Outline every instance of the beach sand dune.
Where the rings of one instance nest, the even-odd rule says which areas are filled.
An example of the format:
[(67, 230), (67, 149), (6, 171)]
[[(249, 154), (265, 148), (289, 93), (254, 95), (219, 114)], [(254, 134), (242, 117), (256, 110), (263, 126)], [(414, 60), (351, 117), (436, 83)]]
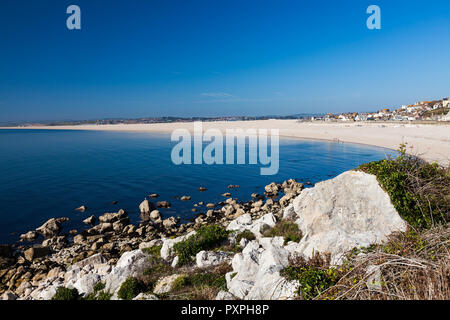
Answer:
[[(417, 155), (428, 161), (435, 161), (442, 165), (450, 165), (450, 124), (435, 125), (404, 123), (406, 124), (390, 123), (347, 123), (299, 122), (295, 120), (258, 120), (256, 121), (225, 121), (203, 122), (203, 131), (213, 128), (218, 129), (225, 133), (225, 129), (279, 129), (280, 136), (295, 138), (326, 140), (370, 145), (393, 149), (397, 149), (401, 143), (407, 143), (408, 153)], [(38, 126), (26, 127), (30, 129), (48, 129), (116, 131), (143, 132), (152, 132), (171, 133), (174, 129), (184, 128), (192, 132), (194, 127), (193, 122), (178, 122), (176, 123), (134, 124), (100, 125), (54, 126)]]

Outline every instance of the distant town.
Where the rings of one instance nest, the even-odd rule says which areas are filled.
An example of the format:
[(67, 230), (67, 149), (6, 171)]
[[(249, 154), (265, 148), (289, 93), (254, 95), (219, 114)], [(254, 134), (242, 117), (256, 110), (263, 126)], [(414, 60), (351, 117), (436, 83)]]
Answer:
[(411, 105), (404, 105), (396, 107), (387, 107), (375, 112), (351, 112), (334, 114), (330, 113), (326, 114), (299, 114), (284, 116), (271, 115), (265, 116), (239, 116), (217, 117), (151, 117), (127, 119), (123, 118), (106, 119), (84, 120), (43, 121), (37, 122), (18, 122), (0, 123), (0, 126), (18, 126), (23, 127), (44, 125), (49, 126), (80, 125), (85, 125), (138, 124), (164, 123), (179, 122), (187, 122), (202, 121), (206, 122), (213, 121), (246, 121), (257, 120), (280, 119), (295, 119), (304, 122), (308, 121), (339, 122), (380, 121), (404, 121), (411, 122), (415, 121), (426, 122), (450, 122), (450, 98), (444, 98), (440, 100), (426, 101), (421, 101)]
[(323, 116), (314, 116), (309, 119), (312, 121), (390, 121), (450, 121), (450, 101), (448, 97), (441, 100), (425, 101), (416, 102), (414, 105), (404, 105), (392, 108), (384, 108), (379, 111), (363, 113), (353, 112), (337, 114), (332, 114), (330, 113)]

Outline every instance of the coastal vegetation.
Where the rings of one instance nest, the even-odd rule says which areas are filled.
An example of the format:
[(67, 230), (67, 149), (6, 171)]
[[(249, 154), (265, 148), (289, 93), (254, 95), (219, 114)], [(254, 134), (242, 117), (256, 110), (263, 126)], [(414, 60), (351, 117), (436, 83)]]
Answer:
[(213, 248), (218, 246), (226, 240), (229, 234), (223, 227), (216, 225), (208, 225), (202, 227), (198, 229), (196, 234), (189, 238), (174, 245), (174, 249), (178, 256), (178, 265), (183, 265), (189, 263), (194, 255), (203, 250), (213, 249)]
[(266, 237), (273, 237), (280, 236), (284, 238), (284, 242), (286, 245), (289, 241), (298, 242), (302, 239), (302, 234), (297, 224), (291, 221), (281, 220), (273, 227), (266, 227), (261, 233)]
[(449, 276), (450, 272), (450, 230), (448, 226), (450, 211), (450, 170), (433, 163), (428, 163), (415, 156), (406, 154), (406, 145), (401, 145), (397, 158), (383, 160), (362, 165), (358, 169), (376, 176), (380, 184), (389, 195), (393, 204), (402, 217), (409, 225), (407, 232), (396, 232), (384, 243), (364, 248), (355, 248), (348, 253), (339, 269), (333, 266), (318, 253), (308, 261), (302, 258), (290, 260), (290, 265), (280, 272), (286, 279), (299, 281), (298, 299), (330, 299), (375, 300), (395, 299), (400, 300), (450, 300)]
[(308, 261), (302, 257), (296, 256), (290, 260), (290, 265), (281, 271), (282, 276), (291, 281), (298, 281), (299, 285), (297, 292), (297, 294), (306, 300), (311, 300), (321, 295), (326, 290), (337, 283), (337, 282), (344, 272), (344, 268), (337, 268), (330, 266), (329, 259), (325, 258), (317, 253), (313, 258)]
[(124, 300), (131, 300), (136, 297), (139, 293), (143, 291), (144, 287), (143, 283), (136, 278), (132, 277), (130, 277), (124, 281), (121, 286), (118, 292), (118, 298)]
[(429, 228), (437, 224), (448, 222), (450, 215), (450, 169), (441, 167), (436, 163), (428, 163), (415, 156), (406, 154), (406, 145), (404, 144), (399, 147), (399, 156), (395, 159), (387, 159), (362, 165), (358, 169), (368, 173), (376, 175), (379, 182), (389, 195), (393, 204), (401, 216), (414, 228)]
[(249, 241), (255, 240), (256, 237), (255, 236), (252, 232), (248, 230), (245, 230), (241, 232), (236, 236), (236, 242), (239, 243), (240, 243), (242, 239), (245, 239)]
[(59, 287), (56, 292), (54, 296), (53, 295), (52, 300), (63, 300), (68, 301), (81, 299), (77, 289), (73, 288), (72, 289), (64, 287)]
[(228, 291), (226, 281), (225, 274), (233, 269), (227, 263), (223, 263), (211, 269), (208, 269), (191, 271), (179, 276), (172, 285), (171, 290), (167, 293), (159, 295), (159, 298), (163, 299), (192, 300), (214, 300), (219, 291)]

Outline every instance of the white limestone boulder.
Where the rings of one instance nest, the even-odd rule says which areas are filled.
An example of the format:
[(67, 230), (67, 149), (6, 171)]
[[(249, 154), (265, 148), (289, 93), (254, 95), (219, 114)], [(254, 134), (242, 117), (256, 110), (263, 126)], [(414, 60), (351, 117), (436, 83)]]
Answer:
[[(348, 171), (333, 179), (318, 183), (312, 188), (303, 190), (293, 203), (293, 208), (297, 217), (296, 222), (302, 232), (303, 237), (296, 249), (297, 252), (307, 257), (311, 257), (314, 252), (331, 253), (332, 263), (340, 263), (345, 253), (356, 247), (365, 247), (385, 241), (389, 235), (396, 231), (405, 231), (407, 227), (406, 223), (399, 215), (391, 202), (389, 195), (381, 188), (375, 176), (357, 171)], [(285, 216), (292, 215), (292, 210), (288, 208), (285, 212)]]
[(201, 268), (208, 267), (216, 266), (229, 261), (231, 260), (231, 256), (229, 253), (221, 251), (203, 251), (205, 250), (198, 252), (196, 256), (196, 263), (197, 267)]
[(228, 289), (231, 294), (239, 299), (254, 300), (271, 300), (290, 299), (296, 296), (296, 291), (298, 288), (298, 283), (294, 281), (288, 281), (280, 275), (280, 271), (290, 263), (288, 259), (290, 252), (283, 247), (284, 241), (283, 237), (277, 237), (273, 238), (262, 238), (249, 242), (240, 254), (236, 254), (232, 261), (233, 270), (226, 275)]
[(145, 267), (148, 263), (148, 256), (142, 250), (138, 249), (133, 251), (125, 252), (117, 262), (109, 274), (102, 278), (105, 283), (105, 292), (116, 294), (121, 285), (127, 278), (132, 277), (136, 277), (142, 274), (145, 269)]

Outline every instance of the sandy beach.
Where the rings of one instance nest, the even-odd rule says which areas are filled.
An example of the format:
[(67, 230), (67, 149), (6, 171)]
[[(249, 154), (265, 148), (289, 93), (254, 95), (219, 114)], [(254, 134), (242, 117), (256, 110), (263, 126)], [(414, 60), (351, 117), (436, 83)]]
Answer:
[[(224, 134), (226, 129), (279, 129), (280, 136), (285, 137), (309, 139), (316, 139), (370, 145), (392, 149), (397, 149), (401, 143), (408, 143), (408, 153), (419, 156), (428, 161), (435, 161), (443, 165), (450, 165), (450, 124), (435, 125), (415, 124), (381, 123), (324, 123), (298, 122), (294, 120), (262, 120), (258, 121), (243, 121), (229, 122), (225, 121), (209, 122), (203, 122), (203, 131), (211, 128), (220, 129)], [(174, 129), (184, 128), (192, 132), (194, 127), (192, 122), (181, 122), (177, 123), (135, 124), (101, 125), (54, 126), (36, 126), (28, 127), (24, 129), (73, 130), (86, 130), (109, 131), (171, 133)]]

